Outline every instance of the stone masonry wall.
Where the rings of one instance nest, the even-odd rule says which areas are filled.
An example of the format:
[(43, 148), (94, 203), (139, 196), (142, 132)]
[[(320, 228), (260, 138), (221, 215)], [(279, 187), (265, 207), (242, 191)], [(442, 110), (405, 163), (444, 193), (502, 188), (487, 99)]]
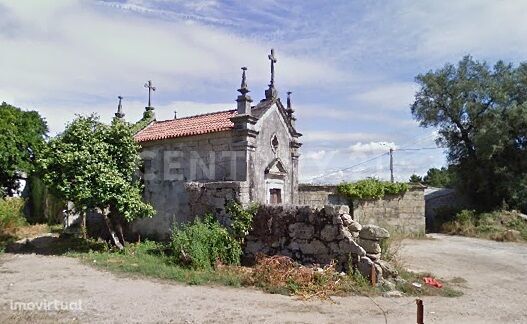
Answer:
[(405, 233), (425, 233), (425, 213), (424, 188), (413, 188), (401, 196), (386, 196), (385, 198), (378, 200), (353, 202), (353, 216), (355, 220), (364, 225), (369, 224), (376, 225), (400, 232)]
[(309, 206), (293, 205), (261, 205), (253, 220), (253, 229), (246, 238), (244, 249), (244, 262), (250, 264), (254, 262), (258, 254), (268, 255), (282, 255), (290, 257), (296, 261), (308, 265), (326, 265), (335, 260), (337, 270), (349, 270), (349, 266), (355, 267), (366, 277), (370, 275), (373, 267), (378, 278), (394, 276), (396, 272), (389, 264), (381, 259), (381, 250), (380, 241), (391, 236), (387, 230), (374, 225), (362, 225), (352, 219), (349, 213), (349, 207), (345, 205), (327, 205), (322, 208), (314, 208)]
[(299, 185), (299, 202), (302, 204), (319, 207), (328, 204), (349, 204), (352, 209), (352, 218), (362, 224), (372, 224), (403, 232), (404, 233), (421, 233), (425, 231), (425, 210), (424, 187), (413, 187), (402, 196), (387, 196), (380, 200), (364, 201), (355, 201), (351, 203), (344, 197), (340, 196), (337, 192), (336, 186)]
[(186, 183), (185, 187), (188, 194), (189, 208), (191, 217), (201, 216), (209, 212), (213, 213), (222, 224), (229, 225), (229, 219), (226, 213), (226, 207), (229, 202), (234, 201), (244, 206), (249, 205), (249, 189), (247, 182), (239, 181), (223, 181), (219, 182), (210, 182), (206, 183), (200, 182), (190, 182)]
[(327, 204), (346, 204), (348, 203), (346, 199), (337, 193), (336, 186), (328, 185), (310, 185), (303, 184), (299, 185), (298, 200), (298, 205), (307, 205), (315, 207), (322, 207)]
[(308, 206), (290, 205), (262, 205), (253, 220), (253, 229), (247, 237), (244, 249), (246, 262), (253, 263), (257, 254), (274, 255), (283, 255), (288, 256), (304, 264), (328, 264), (334, 259), (341, 268), (347, 266), (351, 253), (360, 257), (367, 254), (355, 241), (358, 237), (361, 226), (349, 216), (349, 207), (344, 205), (329, 205), (321, 209), (313, 208)]

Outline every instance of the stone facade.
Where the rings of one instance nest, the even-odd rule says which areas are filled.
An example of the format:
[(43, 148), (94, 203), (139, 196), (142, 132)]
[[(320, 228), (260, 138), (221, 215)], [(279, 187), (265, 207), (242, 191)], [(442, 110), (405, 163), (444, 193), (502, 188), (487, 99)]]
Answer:
[[(251, 106), (252, 99), (246, 93), (245, 74), (237, 101), (237, 110), (233, 110), (160, 122), (153, 121), (135, 136), (142, 149), (141, 153), (144, 160), (144, 198), (156, 209), (156, 216), (150, 219), (140, 219), (134, 223), (132, 231), (145, 236), (167, 239), (174, 224), (188, 222), (207, 211), (213, 211), (220, 219), (225, 218), (224, 208), (227, 200), (234, 200), (243, 204), (250, 202), (261, 203), (289, 204), (298, 200), (298, 150), (301, 145), (297, 139), (302, 135), (297, 133), (294, 127), (295, 118), (288, 97), (288, 108), (284, 107), (274, 91), (266, 93), (266, 98), (254, 106)], [(186, 133), (178, 133), (178, 128), (193, 130)], [(209, 124), (217, 125), (208, 130)], [(153, 112), (153, 107), (146, 108)]]
[(337, 192), (336, 186), (323, 186), (299, 185), (299, 203), (315, 206), (322, 206), (326, 204), (349, 204), (352, 209), (352, 215), (353, 219), (362, 224), (372, 224), (384, 227), (405, 233), (425, 233), (425, 212), (424, 187), (417, 186), (413, 187), (403, 195), (399, 196), (387, 196), (379, 200), (355, 201), (350, 203), (345, 197), (340, 196)]
[(351, 218), (349, 206), (345, 205), (327, 205), (322, 208), (298, 205), (283, 205), (279, 206), (263, 205), (259, 209), (253, 220), (253, 229), (246, 238), (244, 249), (244, 261), (249, 264), (253, 263), (258, 254), (269, 255), (285, 255), (303, 264), (310, 265), (315, 264), (326, 265), (335, 260), (338, 270), (347, 270), (350, 265), (354, 265), (367, 277), (371, 272), (371, 266), (375, 267), (378, 277), (382, 276), (380, 240), (390, 237), (388, 231), (374, 225), (363, 226)]

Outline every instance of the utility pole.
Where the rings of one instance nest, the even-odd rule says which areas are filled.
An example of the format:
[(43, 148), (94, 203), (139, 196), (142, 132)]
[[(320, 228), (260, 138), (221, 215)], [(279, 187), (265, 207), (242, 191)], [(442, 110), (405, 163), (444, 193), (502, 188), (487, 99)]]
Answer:
[(394, 183), (394, 178), (393, 161), (393, 148), (390, 148), (389, 152), (390, 156), (390, 170), (391, 178), (391, 182)]

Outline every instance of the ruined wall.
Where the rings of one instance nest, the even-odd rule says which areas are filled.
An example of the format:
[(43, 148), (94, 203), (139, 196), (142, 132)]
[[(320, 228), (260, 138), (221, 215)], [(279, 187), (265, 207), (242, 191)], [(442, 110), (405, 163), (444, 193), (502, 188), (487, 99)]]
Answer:
[(203, 215), (209, 212), (214, 214), (222, 224), (229, 225), (230, 221), (226, 213), (226, 207), (228, 203), (234, 201), (241, 204), (242, 206), (246, 206), (250, 203), (249, 196), (249, 187), (247, 182), (237, 181), (227, 181), (223, 182), (212, 182), (208, 183), (196, 182), (192, 182), (186, 183), (186, 189), (188, 193), (188, 199), (189, 203), (190, 215), (194, 217)]
[(403, 232), (404, 233), (423, 233), (425, 230), (425, 210), (424, 187), (413, 187), (402, 196), (387, 196), (380, 200), (362, 201), (355, 201), (350, 204), (346, 198), (341, 196), (337, 193), (336, 186), (324, 186), (302, 185), (299, 188), (299, 203), (314, 206), (322, 206), (326, 204), (349, 204), (352, 208), (352, 218), (362, 224), (372, 224)]
[(288, 256), (304, 264), (327, 264), (335, 259), (340, 267), (346, 267), (351, 253), (360, 257), (367, 254), (355, 241), (359, 234), (361, 227), (357, 222), (353, 221), (349, 213), (349, 207), (342, 205), (329, 205), (322, 209), (313, 208), (309, 206), (289, 205), (265, 205), (260, 207), (253, 221), (253, 229), (246, 238), (246, 243), (244, 248), (245, 256), (245, 261), (251, 263), (259, 252), (266, 255), (283, 255)]
[(424, 188), (413, 188), (401, 196), (387, 196), (380, 200), (362, 201), (353, 202), (353, 216), (355, 220), (362, 224), (373, 224), (404, 233), (425, 233), (425, 211)]
[(349, 270), (350, 266), (356, 267), (363, 275), (369, 276), (374, 268), (378, 278), (387, 277), (397, 275), (396, 271), (386, 262), (381, 259), (381, 240), (391, 236), (387, 230), (374, 225), (362, 225), (352, 219), (349, 213), (349, 207), (345, 205), (327, 205), (322, 208), (314, 208), (309, 206), (293, 205), (262, 205), (253, 219), (253, 229), (246, 238), (244, 249), (244, 261), (249, 264), (253, 262), (258, 254), (271, 255), (282, 255), (290, 257), (296, 261), (306, 265), (326, 265), (335, 260), (337, 270)]

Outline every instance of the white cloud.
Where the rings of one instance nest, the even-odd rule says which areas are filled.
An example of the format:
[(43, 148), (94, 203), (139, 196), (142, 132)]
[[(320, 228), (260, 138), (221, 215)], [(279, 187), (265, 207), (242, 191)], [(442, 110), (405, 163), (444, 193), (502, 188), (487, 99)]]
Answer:
[(302, 155), (302, 158), (308, 160), (320, 160), (324, 158), (326, 154), (326, 151), (324, 150), (320, 150), (318, 151), (311, 151), (306, 153)]
[[(116, 112), (117, 104), (117, 98), (115, 101), (96, 104), (79, 104), (71, 103), (64, 105), (40, 105), (36, 108), (43, 117), (47, 120), (51, 135), (59, 133), (64, 129), (65, 125), (73, 119), (76, 114), (89, 114), (94, 113), (100, 116), (101, 120), (105, 122), (110, 122)], [(166, 120), (174, 118), (174, 109), (178, 112), (178, 118), (217, 111), (234, 109), (235, 105), (231, 103), (206, 103), (183, 101), (174, 101), (167, 104), (159, 105), (155, 105), (156, 120)], [(141, 118), (144, 111), (144, 102), (134, 100), (130, 101), (125, 98), (123, 102), (123, 108), (125, 115), (125, 119), (129, 122), (136, 122)], [(36, 109), (32, 105), (22, 102), (15, 102), (15, 106), (26, 107), (30, 109)]]
[[(249, 85), (262, 85), (268, 82), (269, 74), (267, 55), (270, 46), (264, 42), (234, 35), (223, 30), (187, 21), (176, 21), (162, 20), (115, 8), (77, 1), (51, 2), (1, 1), (0, 21), (4, 22), (0, 31), (0, 42), (2, 46), (0, 53), (0, 68), (3, 77), (0, 86), (2, 93), (20, 100), (39, 99), (55, 100), (58, 95), (62, 98), (75, 99), (88, 96), (96, 97), (113, 96), (121, 92), (140, 94), (143, 81), (151, 78), (159, 87), (159, 92), (174, 99), (174, 93), (205, 92), (208, 88), (231, 83), (234, 93), (240, 77), (239, 67), (246, 64), (249, 68)], [(341, 74), (332, 67), (308, 58), (288, 55), (277, 48), (279, 63), (277, 67), (277, 81), (279, 85), (295, 86), (335, 81)]]
[(365, 143), (359, 142), (350, 146), (347, 151), (351, 153), (374, 153), (385, 152), (391, 148), (396, 150), (396, 144), (392, 142), (373, 142)]
[(344, 142), (363, 141), (378, 140), (386, 136), (382, 134), (359, 132), (354, 133), (352, 132), (342, 132), (320, 131), (310, 131), (305, 133), (302, 139), (305, 142), (318, 142), (322, 141), (337, 142)]
[(352, 97), (377, 110), (397, 110), (407, 112), (409, 112), (409, 105), (413, 102), (415, 94), (417, 90), (417, 86), (415, 83), (403, 82), (395, 83), (379, 86), (360, 94), (354, 96)]

